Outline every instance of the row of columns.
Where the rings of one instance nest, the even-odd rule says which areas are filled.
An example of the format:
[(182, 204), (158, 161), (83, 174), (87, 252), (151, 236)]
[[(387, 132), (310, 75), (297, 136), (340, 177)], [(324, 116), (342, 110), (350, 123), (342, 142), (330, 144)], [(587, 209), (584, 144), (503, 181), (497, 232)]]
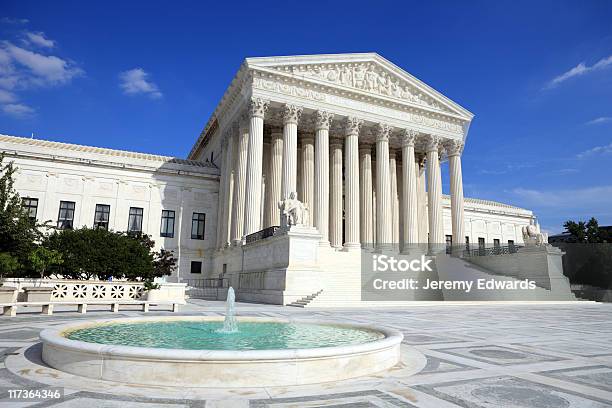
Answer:
[[(323, 244), (349, 249), (361, 248), (362, 244), (390, 245), (402, 241), (403, 249), (424, 242), (439, 244), (445, 243), (442, 213), (442, 188), (439, 156), (443, 148), (448, 154), (451, 183), (451, 207), (453, 242), (459, 245), (464, 237), (462, 172), (460, 155), (463, 146), (460, 141), (449, 140), (444, 142), (435, 135), (424, 136), (428, 186), (426, 194), (423, 158), (415, 153), (416, 131), (407, 128), (401, 135), (401, 172), (397, 162), (396, 151), (389, 148), (390, 126), (383, 123), (376, 125), (374, 132), (376, 140), (376, 169), (373, 168), (372, 146), (359, 143), (359, 134), (364, 121), (354, 117), (346, 117), (343, 138), (330, 138), (329, 131), (334, 114), (324, 111), (316, 111), (313, 116), (315, 135), (302, 137), (300, 160), (298, 164), (298, 125), (302, 112), (301, 108), (290, 104), (284, 105), (281, 113), (283, 129), (273, 128), (264, 163), (264, 117), (269, 105), (264, 99), (252, 98), (248, 110), (223, 146), (217, 247), (240, 244), (245, 236), (257, 232), (265, 226), (279, 225), (280, 217), (277, 203), (298, 189), (298, 165), (300, 177), (299, 198), (310, 208), (311, 224), (319, 230)], [(423, 205), (427, 206), (427, 223), (425, 226), (419, 215), (425, 214)], [(402, 178), (398, 182), (398, 171)]]

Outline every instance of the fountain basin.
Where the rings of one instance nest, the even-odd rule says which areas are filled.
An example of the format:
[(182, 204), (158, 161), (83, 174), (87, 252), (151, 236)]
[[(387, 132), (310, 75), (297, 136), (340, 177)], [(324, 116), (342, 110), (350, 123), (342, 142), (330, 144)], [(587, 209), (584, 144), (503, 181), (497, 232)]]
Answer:
[[(42, 359), (48, 365), (59, 370), (80, 376), (117, 382), (164, 386), (217, 387), (254, 387), (299, 385), (342, 380), (376, 373), (390, 368), (399, 362), (402, 334), (394, 330), (363, 325), (343, 324), (318, 321), (246, 317), (238, 318), (238, 323), (305, 325), (325, 326), (323, 332), (330, 329), (364, 331), (351, 336), (351, 344), (335, 345), (320, 347), (299, 348), (301, 343), (286, 341), (290, 348), (260, 349), (217, 349), (167, 348), (163, 342), (152, 347), (138, 347), (131, 345), (106, 344), (70, 339), (71, 335), (114, 325), (128, 324), (164, 324), (185, 322), (196, 325), (221, 324), (223, 317), (168, 316), (164, 317), (112, 319), (65, 325), (44, 330), (40, 336), (43, 343)], [(360, 336), (368, 340), (360, 343), (352, 341)]]

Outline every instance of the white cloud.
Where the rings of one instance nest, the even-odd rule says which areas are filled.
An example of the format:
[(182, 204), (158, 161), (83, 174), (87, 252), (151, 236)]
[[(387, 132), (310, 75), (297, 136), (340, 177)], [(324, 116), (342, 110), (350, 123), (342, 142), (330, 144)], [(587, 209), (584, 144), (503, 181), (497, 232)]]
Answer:
[(612, 117), (599, 117), (597, 118), (596, 118), (587, 122), (586, 121), (586, 125), (593, 125), (605, 123), (612, 121)]
[(9, 103), (15, 102), (17, 99), (15, 95), (11, 92), (6, 90), (0, 89), (0, 104)]
[(586, 210), (590, 208), (609, 211), (612, 204), (612, 185), (608, 186), (603, 186), (573, 189), (547, 190), (536, 190), (519, 188), (512, 190), (512, 193), (520, 197), (522, 205), (528, 206), (563, 209), (572, 209), (577, 208), (582, 210)]
[(554, 78), (547, 84), (545, 88), (549, 89), (557, 86), (561, 83), (571, 78), (584, 75), (590, 72), (607, 68), (612, 66), (612, 54), (610, 56), (603, 58), (591, 66), (587, 66), (584, 62), (579, 63), (579, 64), (563, 74), (559, 75)]
[(579, 159), (583, 159), (593, 155), (604, 154), (612, 154), (612, 141), (611, 143), (607, 145), (597, 146), (587, 150), (580, 153), (575, 156)]
[(19, 79), (27, 81), (22, 86), (49, 86), (62, 85), (68, 83), (75, 77), (82, 75), (83, 71), (70, 62), (54, 55), (45, 55), (16, 46), (8, 41), (3, 44), (4, 51), (10, 59), (9, 66), (6, 66), (6, 70), (14, 74), (16, 73), (23, 77)]
[(36, 112), (34, 109), (24, 104), (18, 103), (12, 103), (8, 104), (5, 104), (1, 106), (2, 111), (6, 114), (14, 117), (21, 118), (32, 115)]
[[(49, 39), (42, 33), (27, 32), (22, 46), (17, 46), (14, 42), (6, 41), (0, 42), (0, 112), (10, 116), (21, 118), (28, 117), (34, 114), (35, 110), (26, 104), (19, 101), (19, 91), (28, 90), (45, 87), (61, 86), (69, 83), (75, 78), (84, 74), (83, 70), (75, 65), (72, 61), (62, 58), (56, 55), (48, 55), (39, 51), (42, 48), (49, 49), (55, 47), (55, 42)], [(37, 47), (36, 51), (32, 50), (33, 45)]]
[(0, 17), (0, 23), (5, 24), (13, 24), (17, 25), (26, 24), (30, 21), (27, 19), (23, 19), (6, 17), (2, 17), (1, 19)]
[(160, 99), (163, 95), (159, 90), (157, 85), (147, 79), (149, 75), (141, 68), (135, 68), (130, 70), (124, 71), (119, 74), (120, 82), (120, 88), (123, 90), (124, 94), (131, 95), (143, 94), (148, 96), (153, 99)]
[(26, 42), (28, 42), (43, 48), (53, 48), (55, 45), (55, 41), (50, 39), (46, 38), (44, 32), (26, 32), (25, 34), (26, 38)]

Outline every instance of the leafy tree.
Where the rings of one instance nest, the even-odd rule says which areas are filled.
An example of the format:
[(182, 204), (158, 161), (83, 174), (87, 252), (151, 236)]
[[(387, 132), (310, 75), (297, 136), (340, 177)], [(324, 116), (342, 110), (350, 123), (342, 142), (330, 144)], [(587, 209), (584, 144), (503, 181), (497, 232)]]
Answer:
[[(11, 274), (19, 268), (19, 264), (18, 259), (8, 253), (4, 252), (0, 252), (0, 282), (4, 276)], [(0, 284), (1, 286), (1, 281)]]
[(39, 246), (30, 254), (28, 258), (34, 270), (40, 274), (40, 278), (43, 279), (50, 266), (61, 265), (63, 261), (61, 254), (55, 250), (48, 249), (42, 246)]
[(593, 216), (588, 222), (580, 221), (576, 222), (572, 220), (569, 220), (564, 223), (564, 227), (572, 236), (572, 241), (579, 243), (600, 243), (608, 241), (608, 232), (600, 228), (597, 220)]
[(53, 269), (55, 273), (71, 279), (88, 279), (95, 278), (106, 280), (112, 277), (122, 279), (142, 281), (151, 281), (155, 278), (171, 274), (176, 263), (171, 251), (162, 250), (158, 252), (153, 251), (155, 243), (150, 236), (140, 233), (113, 232), (102, 229), (92, 229), (85, 227), (79, 229), (54, 232), (46, 240), (44, 245), (61, 253), (63, 258), (64, 262)]
[(43, 234), (40, 227), (47, 226), (37, 224), (35, 220), (30, 219), (28, 215), (22, 206), (21, 198), (14, 188), (14, 175), (16, 170), (12, 162), (4, 164), (4, 154), (0, 152), (0, 252), (5, 253), (16, 259), (18, 263), (18, 268), (12, 268), (6, 272), (7, 276), (15, 276), (20, 269), (20, 275), (27, 276), (32, 273), (32, 266), (29, 261), (29, 256), (41, 241)]

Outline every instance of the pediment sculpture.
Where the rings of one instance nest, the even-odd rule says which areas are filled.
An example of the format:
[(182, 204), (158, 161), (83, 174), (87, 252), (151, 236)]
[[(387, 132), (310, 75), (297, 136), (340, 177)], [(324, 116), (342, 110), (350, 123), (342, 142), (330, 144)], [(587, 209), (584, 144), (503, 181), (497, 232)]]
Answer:
[(447, 110), (436, 101), (426, 96), (417, 88), (405, 80), (373, 63), (362, 62), (349, 64), (318, 64), (283, 66), (274, 67), (281, 71), (289, 71), (294, 74), (314, 78), (380, 95), (392, 97), (439, 110)]
[(298, 200), (296, 192), (291, 192), (288, 198), (279, 201), (278, 206), (281, 212), (281, 227), (286, 228), (293, 226), (307, 226), (309, 223), (309, 211), (307, 205)]

